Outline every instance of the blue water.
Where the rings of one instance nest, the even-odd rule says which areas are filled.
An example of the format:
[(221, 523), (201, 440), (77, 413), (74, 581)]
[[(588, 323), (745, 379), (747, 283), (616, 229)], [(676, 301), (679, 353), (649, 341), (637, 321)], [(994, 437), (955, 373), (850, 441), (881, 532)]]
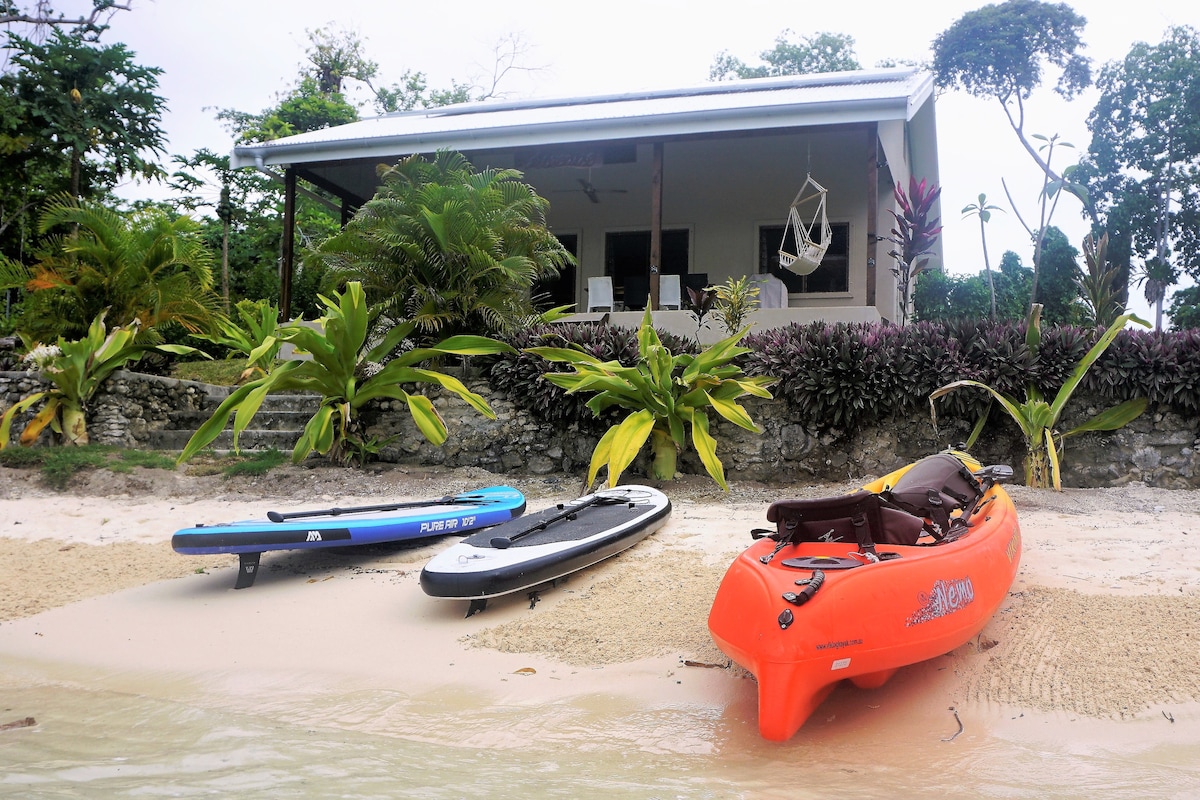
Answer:
[[(0, 798), (155, 798), (159, 797), (513, 799), (736, 798), (892, 798), (918, 791), (928, 797), (1037, 798), (1200, 798), (1200, 760), (1193, 736), (1181, 736), (1178, 743), (1147, 745), (1139, 741), (1150, 722), (1103, 723), (1029, 718), (1012, 720), (996, 731), (967, 716), (964, 733), (951, 742), (941, 740), (955, 731), (952, 718), (935, 714), (897, 735), (897, 723), (856, 690), (839, 690), (792, 742), (781, 745), (761, 741), (741, 706), (722, 712), (683, 708), (642, 712), (627, 701), (601, 697), (550, 706), (480, 709), (453, 698), (441, 697), (442, 710), (384, 693), (360, 693), (279, 707), (233, 711), (133, 695), (52, 685), (0, 689), (0, 722), (34, 715), (36, 727), (0, 732)], [(1097, 725), (1116, 734), (1096, 736)]]

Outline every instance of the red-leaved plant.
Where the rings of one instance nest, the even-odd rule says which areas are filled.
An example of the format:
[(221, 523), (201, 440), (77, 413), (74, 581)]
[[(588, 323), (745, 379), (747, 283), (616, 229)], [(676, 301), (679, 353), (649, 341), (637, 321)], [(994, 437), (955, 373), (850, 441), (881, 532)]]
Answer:
[(896, 276), (900, 297), (901, 324), (907, 324), (910, 289), (914, 278), (927, 268), (934, 245), (942, 230), (939, 217), (929, 218), (934, 206), (941, 193), (941, 188), (922, 180), (918, 182), (915, 177), (910, 177), (909, 190), (907, 195), (899, 185), (894, 188), (894, 195), (899, 211), (889, 210), (896, 220), (896, 227), (892, 229), (890, 240), (898, 247), (889, 252), (896, 263), (890, 270)]

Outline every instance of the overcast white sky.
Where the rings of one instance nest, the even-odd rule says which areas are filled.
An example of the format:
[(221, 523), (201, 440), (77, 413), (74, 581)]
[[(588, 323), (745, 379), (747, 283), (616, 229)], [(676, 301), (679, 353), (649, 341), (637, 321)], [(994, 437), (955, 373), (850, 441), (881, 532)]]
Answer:
[[(843, 33), (854, 37), (859, 61), (868, 68), (885, 59), (927, 61), (933, 39), (966, 12), (984, 6), (983, 0), (921, 0), (911, 3), (853, 0), (806, 4), (757, 0), (717, 3), (692, 0), (616, 0), (587, 4), (556, 0), (421, 2), (402, 0), (133, 0), (134, 10), (117, 14), (105, 41), (123, 41), (136, 52), (138, 63), (164, 68), (159, 85), (171, 109), (165, 119), (172, 153), (189, 153), (203, 146), (222, 153), (232, 148), (232, 137), (213, 119), (217, 107), (259, 112), (295, 82), (311, 29), (332, 26), (360, 32), (385, 81), (397, 80), (406, 69), (425, 72), (433, 88), (484, 77), (493, 64), (493, 46), (505, 35), (518, 34), (530, 48), (524, 63), (545, 68), (535, 74), (507, 79), (503, 85), (515, 97), (581, 95), (704, 83), (715, 56), (724, 49), (752, 64), (785, 28), (800, 34)], [(945, 94), (937, 102), (945, 257), (951, 271), (976, 271), (983, 268), (977, 220), (962, 220), (959, 211), (983, 192), (997, 205), (1007, 206), (1000, 180), (1005, 177), (1028, 221), (1033, 218), (1040, 176), (1010, 129), (996, 100), (982, 101), (960, 94)], [(1159, 42), (1170, 25), (1200, 26), (1200, 4), (1192, 0), (1142, 0), (1129, 4), (1100, 0), (1069, 0), (1088, 21), (1083, 36), (1095, 65), (1124, 56), (1135, 41)], [(1096, 100), (1094, 90), (1068, 104), (1044, 86), (1029, 108), (1027, 131), (1046, 135), (1059, 134), (1083, 152), (1089, 141), (1085, 120)], [(1027, 265), (1032, 258), (1028, 237), (1011, 213), (994, 215), (987, 232), (993, 265), (1007, 248), (1018, 252)], [(1077, 247), (1086, 230), (1076, 200), (1065, 199), (1054, 221)], [(61, 9), (88, 4), (82, 0), (63, 0)], [(1078, 158), (1067, 149), (1060, 167)]]

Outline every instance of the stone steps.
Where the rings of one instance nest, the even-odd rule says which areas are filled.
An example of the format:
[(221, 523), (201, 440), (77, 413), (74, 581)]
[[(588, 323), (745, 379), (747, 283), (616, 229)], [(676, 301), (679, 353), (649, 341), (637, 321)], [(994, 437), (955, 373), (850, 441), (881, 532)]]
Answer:
[[(291, 450), (299, 439), (306, 424), (316, 411), (320, 403), (320, 396), (315, 394), (282, 394), (266, 396), (247, 429), (238, 438), (238, 449), (244, 451), (276, 449), (283, 451)], [(146, 445), (154, 450), (181, 451), (191, 437), (213, 414), (228, 394), (228, 388), (212, 387), (198, 410), (180, 410), (171, 412), (169, 427), (151, 432)], [(233, 451), (232, 416), (224, 430), (208, 445), (208, 449), (220, 452)]]

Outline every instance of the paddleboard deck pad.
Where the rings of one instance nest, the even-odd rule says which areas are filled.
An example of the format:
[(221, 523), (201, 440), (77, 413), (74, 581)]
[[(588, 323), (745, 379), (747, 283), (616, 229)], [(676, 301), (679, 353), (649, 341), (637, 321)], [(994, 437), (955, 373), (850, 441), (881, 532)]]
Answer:
[(261, 553), (268, 551), (345, 547), (465, 533), (507, 522), (525, 512), (525, 497), (516, 489), (505, 486), (491, 486), (455, 495), (428, 500), (310, 511), (268, 512), (266, 518), (192, 527), (179, 530), (172, 536), (172, 547), (178, 553), (191, 555), (239, 554), (239, 574), (235, 588), (246, 588), (252, 585), (257, 574)]
[(468, 616), (484, 608), (487, 599), (551, 583), (627, 549), (662, 526), (671, 512), (670, 500), (661, 492), (649, 486), (629, 485), (604, 490), (515, 519), (488, 530), (471, 535), (432, 558), (421, 572), (420, 585), (432, 597), (472, 600)]

